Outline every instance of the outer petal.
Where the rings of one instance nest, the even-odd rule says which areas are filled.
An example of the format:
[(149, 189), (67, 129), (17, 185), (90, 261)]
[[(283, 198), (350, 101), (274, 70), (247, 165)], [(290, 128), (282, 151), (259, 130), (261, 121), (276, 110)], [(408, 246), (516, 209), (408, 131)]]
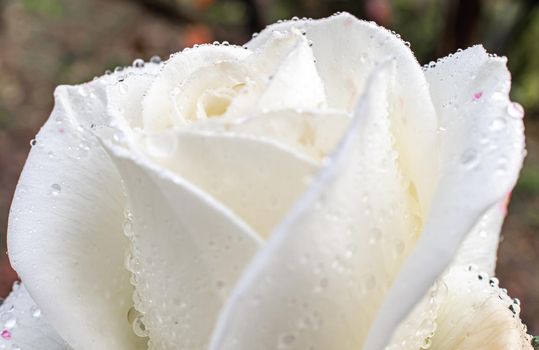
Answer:
[(480, 217), (478, 221), (462, 243), (452, 263), (453, 266), (474, 266), (487, 273), (493, 275), (495, 270), (497, 251), (499, 241), (499, 237), (506, 211), (506, 199), (501, 202), (494, 204), (487, 212)]
[(255, 49), (266, 42), (273, 32), (294, 28), (305, 31), (307, 37), (312, 43), (312, 48), (316, 62), (316, 67), (324, 85), (328, 106), (337, 109), (352, 111), (359, 97), (364, 90), (366, 82), (375, 65), (389, 57), (395, 57), (397, 66), (395, 82), (390, 100), (391, 122), (399, 157), (399, 164), (403, 171), (403, 175), (411, 180), (410, 187), (412, 192), (417, 192), (421, 214), (425, 214), (429, 209), (436, 179), (436, 175), (432, 166), (437, 154), (436, 141), (437, 120), (434, 108), (430, 101), (428, 87), (421, 69), (412, 52), (399, 37), (371, 22), (361, 21), (346, 12), (325, 19), (290, 21), (275, 24), (268, 27), (246, 45), (251, 49)]
[(361, 347), (372, 318), (400, 264), (413, 244), (417, 233), (407, 207), (407, 193), (403, 189), (392, 146), (387, 112), (388, 72), (384, 71), (373, 76), (372, 83), (361, 103), (351, 127), (327, 166), (252, 262), (235, 288), (221, 316), (212, 340), (211, 349), (270, 349), (283, 348), (306, 349), (357, 349)]
[(499, 288), (496, 279), (489, 280), (486, 274), (477, 274), (477, 272), (457, 268), (449, 272), (443, 279), (445, 291), (440, 293), (441, 303), (437, 321), (437, 329), (430, 341), (430, 349), (435, 350), (458, 349), (493, 350), (532, 350), (530, 338), (526, 333), (526, 328), (522, 323), (519, 316), (520, 309), (518, 301), (511, 300), (504, 291)]
[(0, 307), (0, 348), (5, 349), (46, 350), (66, 350), (71, 349), (65, 342), (47, 322), (41, 312), (28, 293), (25, 287), (16, 283), (11, 293)]
[(272, 141), (229, 133), (218, 135), (211, 132), (201, 133), (173, 131), (146, 135), (142, 141), (145, 145), (146, 151), (156, 163), (178, 175), (212, 196), (234, 212), (253, 228), (263, 238), (267, 238), (271, 232), (305, 189), (308, 181), (314, 174), (318, 168), (314, 162)]
[[(474, 47), (444, 60), (435, 69), (426, 72), (431, 88), (434, 104), (437, 108), (441, 128), (440, 139), (442, 154), (440, 168), (441, 177), (431, 210), (420, 239), (410, 258), (404, 265), (381, 309), (374, 324), (365, 347), (366, 350), (380, 349), (386, 343), (387, 334), (391, 334), (400, 322), (454, 258), (463, 240), (490, 208), (504, 199), (515, 183), (523, 160), (524, 140), (521, 110), (508, 99), (510, 77), (505, 65), (505, 58), (489, 57), (481, 47)], [(475, 97), (477, 92), (482, 92), (479, 101)]]
[(123, 268), (123, 253), (128, 243), (121, 233), (124, 207), (124, 198), (118, 173), (105, 152), (87, 129), (103, 124), (107, 124), (105, 86), (117, 80), (118, 75), (104, 77), (89, 84), (72, 87), (59, 87), (55, 93), (56, 103), (51, 116), (36, 137), (36, 145), (32, 148), (19, 182), (10, 213), (8, 243), (11, 262), (51, 324), (70, 345), (77, 349), (136, 349), (140, 345), (126, 319), (127, 312), (132, 304), (131, 298), (132, 288), (129, 284), (129, 272)]
[(203, 349), (206, 345), (218, 312), (230, 288), (235, 282), (243, 267), (255, 253), (261, 243), (256, 234), (237, 216), (205, 193), (171, 172), (162, 169), (140, 155), (134, 155), (125, 149), (109, 144), (110, 150), (125, 182), (131, 207), (124, 233), (131, 238), (132, 248), (126, 259), (126, 265), (133, 273), (132, 282), (136, 285), (135, 306), (143, 315), (134, 320), (134, 326), (142, 336), (149, 334), (151, 349)]

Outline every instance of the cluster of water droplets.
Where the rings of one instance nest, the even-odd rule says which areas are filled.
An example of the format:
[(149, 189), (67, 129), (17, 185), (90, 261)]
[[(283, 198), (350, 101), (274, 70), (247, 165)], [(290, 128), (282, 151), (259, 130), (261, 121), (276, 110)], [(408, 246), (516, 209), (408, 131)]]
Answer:
[[(37, 306), (33, 305), (27, 306), (27, 309), (21, 311), (12, 301), (7, 301), (0, 305), (0, 349), (11, 350), (23, 350), (24, 348), (17, 344), (13, 338), (19, 327), (25, 327), (28, 322), (27, 318), (36, 320), (41, 318), (41, 311)], [(20, 286), (19, 282), (15, 282), (12, 289), (12, 296), (9, 298), (17, 298), (18, 296)], [(20, 320), (19, 318), (23, 318), (25, 320)]]
[(137, 287), (139, 283), (139, 277), (141, 272), (139, 263), (136, 257), (136, 246), (134, 242), (136, 239), (136, 235), (134, 229), (133, 215), (129, 209), (126, 209), (124, 214), (123, 231), (124, 235), (128, 238), (130, 242), (125, 252), (124, 266), (131, 274), (130, 283), (135, 287), (132, 298), (133, 302), (133, 306), (128, 311), (127, 316), (127, 320), (131, 325), (134, 333), (140, 337), (148, 337), (148, 331), (144, 322), (144, 314), (140, 311), (142, 308), (140, 295), (138, 294)]
[(476, 274), (476, 277), (482, 284), (483, 282), (485, 287), (488, 292), (493, 292), (497, 295), (500, 300), (502, 300), (514, 317), (518, 318), (520, 316), (521, 306), (520, 300), (517, 298), (511, 298), (508, 294), (507, 289), (500, 287), (499, 283), (499, 279), (493, 276), (491, 278), (488, 273), (479, 271), (478, 267), (474, 264), (470, 264), (467, 269), (471, 272)]
[[(162, 60), (160, 56), (156, 55), (155, 55), (150, 58), (148, 62), (144, 61), (142, 58), (138, 58), (133, 61), (131, 65), (132, 68), (136, 68), (138, 69), (143, 68), (148, 64), (161, 64)], [(113, 73), (118, 73), (124, 71), (124, 70), (129, 67), (120, 66), (116, 66), (113, 70), (107, 70), (105, 71), (105, 75), (110, 75)]]

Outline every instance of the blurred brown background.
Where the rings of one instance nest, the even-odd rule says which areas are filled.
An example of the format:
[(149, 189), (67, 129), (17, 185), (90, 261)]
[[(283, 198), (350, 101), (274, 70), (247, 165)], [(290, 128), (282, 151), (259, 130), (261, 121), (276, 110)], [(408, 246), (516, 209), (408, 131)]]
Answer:
[[(294, 16), (323, 17), (337, 11), (348, 11), (361, 18), (373, 20), (400, 33), (405, 40), (409, 41), (420, 62), (425, 63), (476, 43), (482, 43), (491, 52), (508, 56), (513, 79), (512, 98), (523, 104), (526, 110), (528, 156), (511, 204), (508, 218), (504, 227), (498, 267), (499, 277), (512, 296), (520, 298), (523, 305), (523, 318), (533, 334), (539, 334), (539, 60), (539, 8), (537, 0), (302, 0), (295, 1), (284, 0), (0, 0), (0, 247), (4, 252), (8, 210), (18, 176), (30, 147), (29, 142), (49, 115), (53, 102), (52, 92), (56, 85), (82, 83), (116, 66), (129, 65), (137, 56), (147, 60), (154, 55), (165, 57), (187, 46), (217, 40), (240, 44), (269, 23)], [(0, 261), (0, 297), (7, 294), (16, 275), (10, 268), (6, 255), (2, 254)]]

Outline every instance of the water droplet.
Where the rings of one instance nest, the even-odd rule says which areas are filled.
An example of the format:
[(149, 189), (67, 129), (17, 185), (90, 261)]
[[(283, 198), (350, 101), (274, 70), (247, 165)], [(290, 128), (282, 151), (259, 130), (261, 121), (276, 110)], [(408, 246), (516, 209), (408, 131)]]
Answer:
[(509, 102), (507, 94), (497, 91), (492, 94), (492, 97), (491, 97), (494, 104), (500, 106), (504, 106)]
[(278, 342), (278, 348), (281, 349), (286, 349), (290, 347), (295, 343), (296, 339), (296, 335), (292, 333), (287, 333), (280, 336)]
[(150, 58), (150, 62), (154, 64), (160, 64), (162, 61), (161, 57), (157, 55), (155, 55)]
[(59, 195), (61, 192), (61, 186), (59, 184), (55, 183), (56, 184), (52, 184), (50, 189), (50, 193), (55, 196)]
[(506, 124), (506, 120), (502, 117), (498, 117), (494, 119), (493, 119), (491, 123), (490, 124), (490, 129), (494, 131), (498, 131), (503, 129), (504, 128)]
[(260, 33), (256, 33), (256, 32), (252, 34), (252, 38), (256, 38), (259, 34)]
[(4, 322), (4, 327), (9, 330), (15, 327), (17, 323), (17, 318), (16, 320), (15, 316), (9, 316)]
[(509, 308), (513, 314), (518, 315), (520, 314), (521, 309), (519, 305), (515, 304), (511, 304), (509, 307)]
[(30, 308), (30, 312), (33, 318), (39, 318), (41, 315), (41, 310), (35, 305)]
[(123, 71), (124, 67), (120, 66), (116, 67), (115, 66), (114, 72), (117, 73)]
[(132, 327), (133, 330), (135, 334), (139, 337), (147, 337), (148, 335), (148, 331), (146, 328), (145, 324), (143, 323), (142, 316), (138, 315), (133, 322)]
[(494, 277), (492, 277), (489, 281), (490, 286), (493, 287), (498, 287), (499, 283), (499, 282), (498, 278)]
[(113, 134), (113, 138), (114, 142), (118, 143), (119, 144), (123, 143), (125, 139), (125, 134), (124, 136), (123, 132), (118, 130)]
[(478, 279), (481, 280), (488, 280), (489, 277), (487, 273), (481, 272), (483, 273), (479, 273), (478, 275)]
[(122, 82), (118, 84), (118, 88), (120, 92), (120, 93), (125, 94), (129, 91), (129, 87), (126, 83)]
[(511, 102), (513, 103), (509, 103), (507, 107), (507, 111), (509, 115), (510, 116), (514, 118), (520, 119), (521, 118), (524, 116), (524, 110), (522, 106), (520, 104), (516, 102)]
[(215, 41), (214, 40), (213, 45), (216, 46), (220, 45), (219, 41)]
[(79, 145), (77, 149), (77, 158), (84, 158), (88, 155), (90, 148), (87, 142), (86, 141), (82, 141)]
[(367, 274), (362, 278), (361, 282), (361, 286), (363, 290), (364, 293), (368, 292), (372, 290), (373, 290), (376, 285), (376, 279), (374, 275), (370, 274)]
[(426, 349), (430, 348), (431, 344), (432, 346), (432, 341), (431, 337), (427, 337), (423, 340), (423, 344), (421, 346), (422, 349)]
[(380, 229), (375, 227), (370, 230), (369, 239), (369, 243), (370, 245), (374, 245), (380, 242), (382, 235), (382, 233)]
[(126, 218), (126, 219), (123, 224), (123, 232), (125, 236), (129, 238), (132, 237), (133, 237), (134, 233), (132, 222), (132, 221)]
[(328, 284), (329, 283), (328, 278), (324, 277), (322, 278), (321, 278), (318, 285), (316, 289), (319, 292), (325, 290), (327, 288)]
[(218, 279), (215, 283), (215, 286), (217, 290), (223, 290), (225, 286), (225, 283), (223, 281), (219, 280)]
[(404, 252), (405, 246), (404, 242), (400, 240), (399, 240), (395, 243), (394, 248), (394, 254), (395, 258), (399, 258), (402, 254)]
[(33, 147), (37, 144), (37, 140), (36, 139), (32, 139), (30, 142), (31, 147)]
[(143, 68), (145, 64), (144, 60), (140, 58), (135, 59), (132, 63), (132, 66), (135, 68)]
[(223, 41), (222, 44), (224, 46), (228, 46), (231, 44), (227, 41)]
[(477, 152), (473, 149), (468, 149), (461, 154), (460, 161), (461, 165), (465, 167), (466, 168), (470, 169), (472, 168), (477, 164), (478, 158)]
[(140, 314), (135, 308), (133, 305), (128, 311), (127, 314), (127, 322), (128, 320), (129, 324), (133, 324), (133, 323), (135, 320)]

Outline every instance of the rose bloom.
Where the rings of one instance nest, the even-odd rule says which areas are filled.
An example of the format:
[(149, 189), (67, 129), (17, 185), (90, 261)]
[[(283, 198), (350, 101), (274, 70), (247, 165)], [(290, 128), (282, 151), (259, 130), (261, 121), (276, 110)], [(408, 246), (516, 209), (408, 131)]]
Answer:
[(10, 259), (22, 280), (1, 307), (1, 345), (13, 349), (115, 349), (306, 350), (531, 349), (538, 344), (519, 320), (520, 301), (511, 299), (493, 276), (499, 235), (510, 192), (515, 183), (524, 157), (523, 108), (509, 100), (510, 78), (505, 58), (487, 54), (481, 46), (469, 48), (422, 68), (405, 42), (386, 29), (344, 13), (320, 20), (294, 20), (272, 24), (243, 47), (217, 43), (186, 49), (164, 62), (135, 60), (134, 65), (77, 86), (61, 86), (56, 89), (54, 111), (35, 139), (17, 188), (10, 214), (8, 245)]

